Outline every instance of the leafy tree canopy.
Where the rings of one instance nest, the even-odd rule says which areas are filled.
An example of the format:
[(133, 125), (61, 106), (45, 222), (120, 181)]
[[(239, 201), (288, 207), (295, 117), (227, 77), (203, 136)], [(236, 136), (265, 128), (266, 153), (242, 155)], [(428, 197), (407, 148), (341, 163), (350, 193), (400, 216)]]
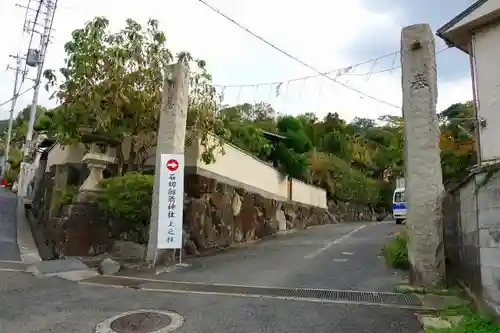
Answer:
[[(82, 28), (73, 31), (71, 40), (65, 44), (66, 57), (64, 65), (59, 71), (60, 76), (53, 70), (46, 70), (44, 75), (47, 80), (47, 89), (54, 89), (54, 95), (60, 103), (57, 136), (65, 144), (81, 140), (82, 130), (86, 128), (113, 138), (120, 142), (126, 137), (131, 138), (131, 150), (126, 162), (128, 170), (136, 168), (142, 164), (156, 143), (156, 134), (164, 87), (166, 67), (175, 60), (185, 63), (190, 69), (190, 89), (188, 117), (189, 139), (201, 137), (208, 154), (203, 156), (209, 163), (213, 158), (213, 151), (216, 147), (207, 138), (208, 132), (215, 132), (223, 137), (226, 132), (215, 115), (217, 108), (215, 90), (210, 83), (211, 77), (205, 68), (206, 64), (203, 60), (195, 59), (188, 53), (182, 52), (174, 56), (167, 47), (167, 39), (164, 33), (160, 30), (158, 21), (150, 19), (144, 27), (132, 19), (126, 20), (125, 27), (117, 32), (110, 32), (109, 21), (103, 17), (97, 17)], [(120, 163), (124, 163), (124, 156), (119, 156)]]

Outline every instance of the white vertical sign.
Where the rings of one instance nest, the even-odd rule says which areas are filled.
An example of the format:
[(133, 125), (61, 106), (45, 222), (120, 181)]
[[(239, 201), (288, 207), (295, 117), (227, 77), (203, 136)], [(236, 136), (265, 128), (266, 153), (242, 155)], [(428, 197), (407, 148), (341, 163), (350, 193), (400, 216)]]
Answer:
[(182, 249), (183, 218), (184, 194), (184, 155), (180, 154), (161, 154), (160, 184), (159, 189), (159, 203), (158, 240), (158, 249)]

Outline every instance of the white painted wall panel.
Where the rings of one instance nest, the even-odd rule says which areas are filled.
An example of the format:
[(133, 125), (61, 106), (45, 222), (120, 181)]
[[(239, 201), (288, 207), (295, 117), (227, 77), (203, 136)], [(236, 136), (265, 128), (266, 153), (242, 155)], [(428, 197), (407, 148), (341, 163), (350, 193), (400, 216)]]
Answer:
[(491, 160), (500, 158), (500, 24), (499, 24), (477, 31), (473, 40), (473, 47), (475, 59), (476, 75), (476, 82), (478, 95), (479, 105), (478, 115), (486, 120), (488, 126), (480, 131), (481, 156), (483, 161)]

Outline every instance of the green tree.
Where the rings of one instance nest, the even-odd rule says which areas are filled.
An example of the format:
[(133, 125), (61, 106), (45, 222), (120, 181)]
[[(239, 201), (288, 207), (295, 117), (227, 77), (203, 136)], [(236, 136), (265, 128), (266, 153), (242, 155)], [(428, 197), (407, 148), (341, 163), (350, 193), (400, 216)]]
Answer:
[(393, 128), (401, 130), (403, 129), (403, 117), (399, 116), (389, 115), (385, 115), (380, 117), (379, 116), (379, 121), (383, 123), (385, 127)]
[(298, 119), (292, 116), (286, 116), (279, 119), (277, 123), (277, 129), (279, 134), (286, 138), (284, 141), (278, 143), (271, 154), (271, 158), (280, 170), (293, 177), (298, 178), (305, 178), (308, 165), (306, 153), (310, 151), (313, 147), (312, 143), (305, 131), (302, 122)]
[[(23, 143), (24, 145), (26, 134), (27, 136), (29, 118), (31, 109), (31, 105), (28, 105), (20, 111), (16, 117), (13, 121), (12, 127), (12, 131), (11, 144), (19, 148)], [(52, 112), (43, 106), (37, 105), (36, 112), (36, 116), (34, 126), (35, 135), (39, 132), (46, 131), (52, 127), (47, 120), (52, 114)]]
[(349, 124), (350, 126), (356, 129), (356, 131), (360, 131), (375, 127), (376, 125), (375, 120), (369, 118), (365, 118), (355, 117), (353, 121)]
[(441, 121), (441, 138), (440, 142), (441, 150), (441, 161), (443, 173), (443, 179), (445, 183), (453, 183), (461, 181), (469, 172), (469, 168), (476, 163), (476, 153), (474, 143), (474, 132), (476, 128), (476, 123), (474, 115), (474, 107), (471, 101), (466, 103), (457, 103), (452, 105), (439, 114), (439, 118)]
[[(231, 131), (231, 141), (243, 149), (266, 160), (271, 161), (283, 171), (292, 176), (324, 188), (328, 191), (329, 198), (340, 201), (351, 201), (370, 205), (374, 209), (390, 209), (392, 193), (395, 179), (404, 175), (404, 145), (403, 120), (402, 116), (384, 115), (377, 120), (365, 118), (355, 118), (351, 123), (347, 123), (335, 112), (328, 113), (324, 119), (319, 119), (312, 113), (306, 113), (296, 116), (279, 117), (277, 122), (269, 121), (264, 125), (251, 116), (254, 105), (243, 104), (226, 107), (220, 116), (225, 124)], [(475, 128), (473, 104), (470, 102), (454, 104), (439, 115), (441, 126), (441, 152), (443, 175), (445, 182), (463, 179), (468, 173), (467, 168), (474, 163), (474, 143), (471, 134)], [(263, 137), (262, 131), (277, 133), (287, 138), (278, 144), (274, 144)], [(269, 157), (266, 149), (270, 143), (273, 148)]]
[[(129, 156), (121, 156), (122, 149), (118, 149), (121, 170), (133, 170), (140, 166), (156, 143), (156, 133), (162, 98), (162, 93), (167, 65), (173, 61), (174, 57), (166, 46), (166, 36), (159, 28), (158, 21), (150, 19), (145, 27), (130, 19), (126, 20), (125, 28), (117, 32), (108, 31), (109, 21), (103, 17), (97, 17), (82, 28), (73, 31), (71, 40), (65, 44), (66, 58), (63, 66), (59, 71), (62, 77), (62, 81), (58, 84), (55, 70), (46, 70), (44, 75), (48, 82), (47, 88), (54, 87), (56, 97), (61, 104), (57, 118), (58, 138), (66, 145), (80, 140), (85, 128), (104, 134), (121, 142), (127, 137), (131, 139), (131, 150)], [(214, 89), (210, 83), (211, 77), (206, 70), (204, 61), (193, 59), (189, 53), (184, 52), (177, 55), (177, 60), (182, 61), (191, 67), (189, 110), (190, 138), (201, 136), (202, 142), (210, 155), (214, 149), (207, 138), (209, 132), (215, 132), (219, 129), (215, 113), (217, 106)], [(208, 156), (206, 160), (213, 160), (213, 156)]]
[(322, 143), (322, 147), (324, 151), (335, 155), (339, 157), (344, 159), (348, 159), (351, 154), (349, 142), (349, 138), (344, 134), (338, 131), (334, 131), (329, 133), (325, 135)]
[(276, 125), (272, 116), (274, 112), (270, 106), (262, 103), (255, 105), (246, 103), (229, 107), (224, 107), (219, 112), (219, 117), (224, 127), (228, 130), (229, 134), (228, 138), (230, 142), (242, 149), (264, 160), (268, 159), (271, 152), (272, 144), (265, 137), (262, 131), (276, 131)]

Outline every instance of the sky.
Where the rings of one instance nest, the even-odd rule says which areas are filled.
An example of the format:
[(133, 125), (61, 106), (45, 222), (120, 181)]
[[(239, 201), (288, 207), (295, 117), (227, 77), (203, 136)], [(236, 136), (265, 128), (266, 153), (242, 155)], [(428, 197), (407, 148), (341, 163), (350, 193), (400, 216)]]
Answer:
[[(213, 76), (213, 82), (224, 96), (223, 104), (268, 102), (281, 114), (298, 114), (313, 111), (320, 119), (329, 112), (337, 112), (348, 121), (356, 117), (376, 118), (386, 114), (401, 115), (401, 73), (399, 69), (387, 70), (400, 65), (399, 56), (381, 56), (399, 51), (401, 27), (417, 23), (430, 23), (434, 32), (471, 4), (473, 0), (351, 0), (347, 1), (329, 0), (290, 1), (282, 0), (206, 0), (212, 5), (257, 34), (321, 72), (347, 67), (370, 60), (367, 64), (352, 67), (346, 75), (341, 75), (337, 80), (374, 98), (361, 94), (321, 76), (297, 80), (293, 79), (314, 75), (314, 71), (282, 54), (212, 11), (197, 0), (59, 0), (53, 26), (52, 41), (48, 48), (45, 69), (57, 69), (63, 65), (65, 55), (63, 46), (71, 38), (71, 32), (97, 16), (105, 16), (111, 21), (111, 29), (120, 29), (128, 17), (145, 24), (149, 18), (158, 19), (162, 30), (166, 33), (169, 48), (174, 52), (187, 51), (207, 61), (209, 70)], [(15, 71), (2, 71), (9, 65), (16, 65), (10, 54), (25, 53), (28, 45), (27, 36), (22, 34), (25, 9), (16, 6), (13, 0), (0, 0), (0, 28), (3, 32), (0, 53), (0, 103), (11, 98)], [(438, 112), (454, 103), (472, 99), (472, 86), (470, 78), (468, 56), (459, 50), (449, 49), (437, 55), (438, 71)], [(50, 98), (51, 93), (41, 89), (39, 104), (48, 107), (56, 107), (57, 101)], [(19, 98), (15, 113), (31, 103), (32, 91)], [(10, 104), (0, 107), (0, 119), (7, 119)], [(436, 51), (444, 49), (446, 45), (436, 36)], [(33, 84), (27, 79), (22, 90)], [(19, 0), (18, 4), (27, 4), (27, 0)], [(28, 77), (35, 77), (32, 69)], [(279, 84), (280, 95), (275, 94)]]

